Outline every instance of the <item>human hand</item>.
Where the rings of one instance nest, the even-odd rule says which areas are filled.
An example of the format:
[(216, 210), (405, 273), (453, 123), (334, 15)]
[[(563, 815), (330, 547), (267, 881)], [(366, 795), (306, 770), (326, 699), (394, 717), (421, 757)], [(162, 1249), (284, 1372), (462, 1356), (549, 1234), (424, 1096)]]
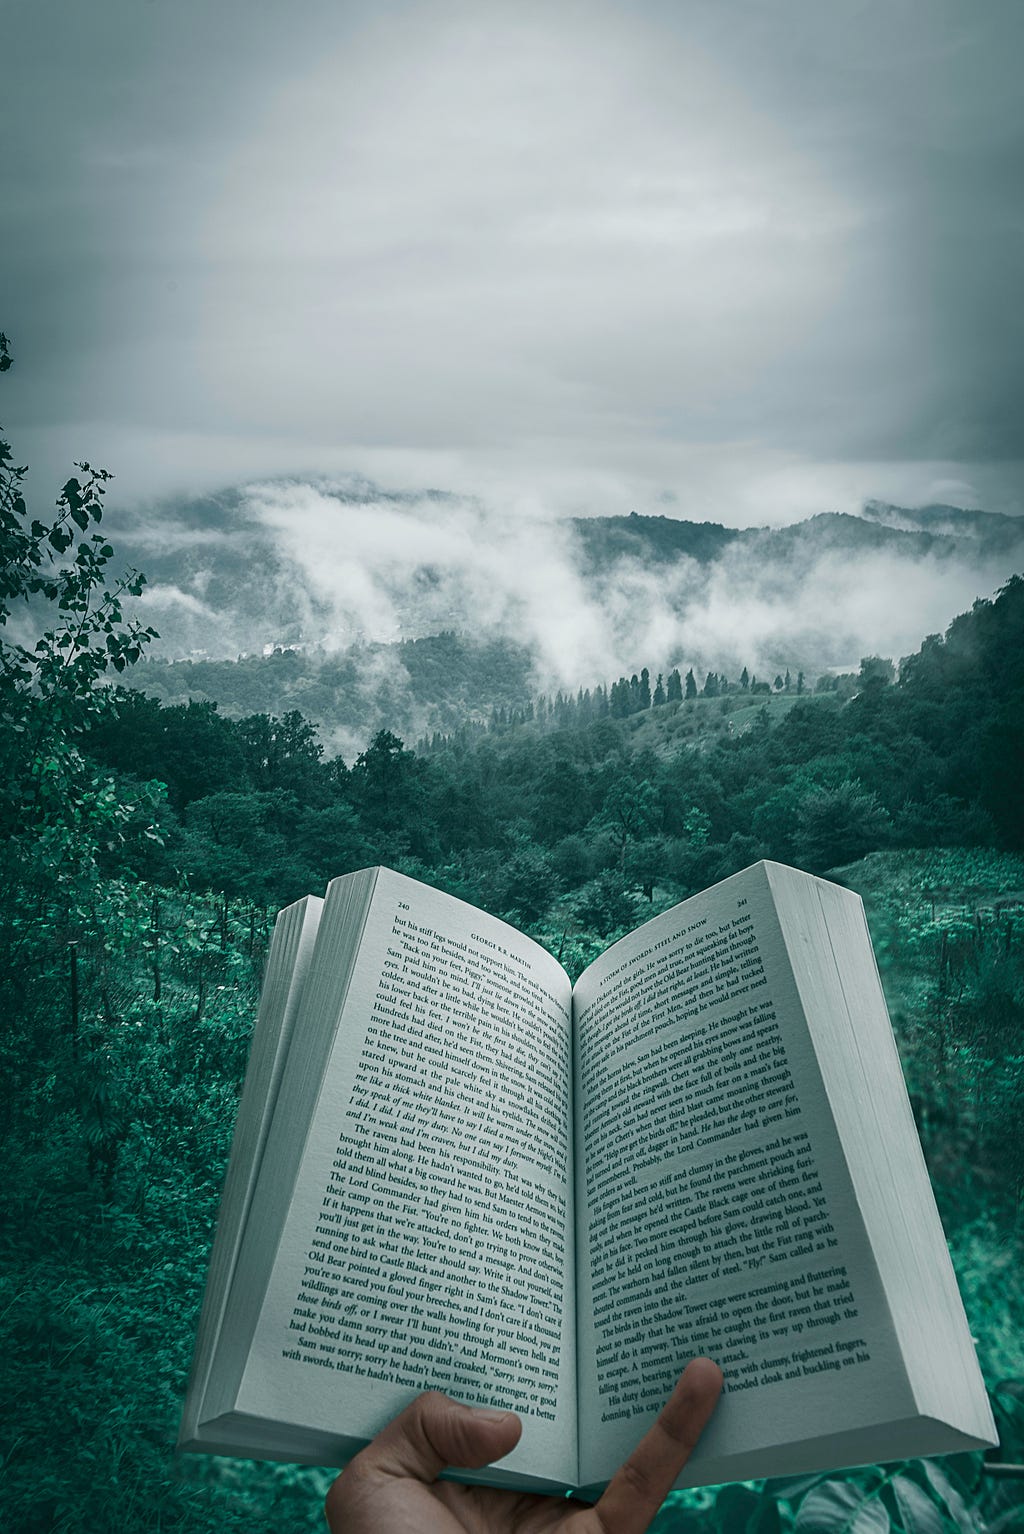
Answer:
[(445, 1467), (478, 1468), (510, 1453), (520, 1438), (522, 1424), (514, 1413), (470, 1408), (436, 1392), (423, 1393), (382, 1430), (333, 1483), (326, 1500), (326, 1516), (333, 1534), (524, 1534), (644, 1534), (689, 1457), (718, 1400), (722, 1379), (718, 1366), (704, 1357), (689, 1363), (661, 1414), (591, 1508), (561, 1498), (464, 1485), (435, 1479)]

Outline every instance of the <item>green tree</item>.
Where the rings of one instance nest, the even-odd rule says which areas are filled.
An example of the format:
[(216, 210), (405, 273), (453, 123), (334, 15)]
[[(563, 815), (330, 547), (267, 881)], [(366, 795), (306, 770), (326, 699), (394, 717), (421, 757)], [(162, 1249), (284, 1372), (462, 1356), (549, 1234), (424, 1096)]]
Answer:
[(623, 676), (611, 685), (609, 700), (609, 715), (614, 718), (627, 718), (631, 710), (631, 704), (629, 683)]
[(861, 658), (858, 679), (858, 684), (861, 689), (878, 688), (891, 685), (895, 680), (895, 668), (892, 659), (873, 655)]
[(686, 673), (685, 684), (685, 697), (687, 701), (691, 701), (697, 698), (698, 692), (696, 681), (691, 667)]
[(316, 728), (297, 711), (290, 711), (280, 718), (259, 714), (242, 719), (237, 727), (245, 754), (249, 777), (254, 787), (262, 791), (285, 789), (300, 792), (319, 779), (319, 768), (324, 749), (318, 739)]
[[(98, 530), (109, 473), (86, 464), (61, 487), (54, 516), (45, 521), (30, 517), (24, 494), (25, 467), (15, 464), (10, 443), (0, 439), (0, 629), (0, 826), (10, 832), (7, 873), (17, 883), (27, 866), (38, 865), (41, 834), (57, 867), (61, 865), (60, 839), (69, 864), (81, 853), (87, 860), (111, 834), (108, 785), (82, 753), (80, 740), (91, 724), (114, 706), (113, 690), (101, 685), (109, 669), (120, 672), (137, 659), (155, 631), (123, 616), (125, 598), (140, 594), (145, 579), (131, 569), (116, 581), (108, 577), (114, 550)], [(5, 373), (11, 366), (9, 341), (0, 335), (0, 362)], [(10, 623), (18, 608), (21, 612), (21, 638), (11, 637)], [(95, 813), (98, 841), (90, 841), (88, 829)]]
[(573, 913), (582, 924), (604, 938), (616, 931), (628, 930), (636, 924), (637, 909), (634, 899), (626, 889), (620, 871), (605, 870), (581, 889), (573, 901)]
[(658, 817), (657, 797), (649, 780), (633, 781), (627, 778), (618, 778), (611, 786), (607, 793), (598, 819), (600, 824), (608, 828), (619, 854), (620, 872), (624, 873), (627, 849), (630, 843), (652, 831), (655, 827)]
[(256, 785), (239, 726), (219, 712), (217, 704), (207, 699), (166, 706), (136, 690), (120, 687), (109, 692), (108, 707), (89, 718), (82, 745), (91, 757), (118, 772), (142, 778), (158, 778), (167, 785), (171, 805), (179, 812), (195, 800), (212, 793), (237, 791)]
[(367, 835), (372, 838), (382, 860), (402, 858), (406, 848), (418, 857), (430, 856), (437, 847), (436, 831), (430, 820), (423, 762), (391, 731), (383, 730), (376, 734), (370, 744), (357, 758), (349, 775), (352, 797)]
[(653, 901), (655, 884), (664, 877), (670, 862), (670, 850), (667, 838), (660, 835), (644, 835), (632, 842), (627, 849), (623, 869), (626, 885), (638, 887), (649, 902)]
[(667, 684), (667, 702), (681, 702), (683, 698), (682, 680), (678, 668), (673, 668), (668, 677)]
[(854, 860), (887, 844), (891, 835), (890, 817), (875, 795), (856, 779), (847, 778), (831, 783), (816, 784), (805, 792), (798, 806), (798, 827), (794, 840), (796, 856), (801, 865), (813, 872), (821, 872)]
[(699, 808), (693, 806), (685, 815), (682, 822), (684, 834), (690, 847), (694, 849), (703, 848), (709, 840), (711, 828), (711, 820), (707, 813)]
[[(0, 927), (0, 1011), (5, 1019), (0, 1068), (9, 1102), (18, 1096), (27, 1123), (40, 1091), (50, 1113), (65, 1118), (89, 1149), (88, 1166), (109, 1182), (121, 1141), (116, 1112), (98, 1120), (95, 1083), (103, 1078), (110, 1055), (114, 1002), (109, 980), (112, 954), (134, 936), (133, 895), (128, 886), (103, 879), (103, 868), (142, 838), (156, 838), (160, 796), (158, 785), (135, 783), (129, 790), (98, 768), (82, 748), (91, 726), (118, 705), (114, 690), (104, 685), (108, 671), (121, 672), (138, 658), (154, 632), (124, 615), (125, 598), (140, 594), (144, 580), (134, 571), (109, 579), (114, 550), (97, 529), (109, 474), (85, 464), (64, 484), (49, 519), (31, 518), (24, 495), (25, 468), (16, 464), (9, 443), (0, 439), (0, 751), (0, 893), (5, 917)], [(0, 336), (2, 372), (10, 368), (9, 344)], [(16, 613), (21, 620), (17, 639), (9, 626)]]
[(525, 926), (536, 922), (548, 908), (556, 892), (555, 873), (547, 854), (524, 837), (516, 837), (510, 852), (499, 861), (487, 886), (488, 905), (499, 914), (516, 925)]
[(666, 701), (666, 696), (663, 681), (662, 674), (658, 673), (653, 695), (653, 706), (657, 707), (663, 705)]

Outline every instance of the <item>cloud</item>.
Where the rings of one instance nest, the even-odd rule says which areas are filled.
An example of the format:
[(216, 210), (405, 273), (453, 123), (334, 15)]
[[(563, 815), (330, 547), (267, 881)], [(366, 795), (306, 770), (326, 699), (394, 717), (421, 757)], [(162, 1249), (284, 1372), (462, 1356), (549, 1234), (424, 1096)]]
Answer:
[(293, 586), (306, 594), (309, 640), (334, 648), (456, 629), (477, 637), (509, 639), (534, 653), (537, 688), (590, 686), (648, 665), (653, 670), (692, 665), (697, 672), (857, 665), (862, 654), (881, 652), (897, 658), (916, 649), (926, 633), (941, 630), (979, 595), (991, 593), (1012, 571), (1013, 550), (997, 554), (966, 537), (958, 547), (923, 553), (919, 544), (877, 548), (851, 539), (844, 524), (813, 523), (784, 532), (763, 531), (736, 540), (710, 565), (686, 558), (664, 564), (623, 556), (588, 578), (571, 522), (551, 522), (544, 509), (526, 501), (498, 505), (435, 492), (393, 496), (369, 489), (362, 500), (348, 482), (266, 483), (248, 487), (242, 506), (280, 557), (278, 608), (285, 611)]
[(231, 535), (226, 529), (214, 527), (199, 527), (174, 521), (165, 517), (152, 520), (122, 516), (118, 520), (118, 544), (134, 558), (143, 557), (147, 554), (191, 552), (196, 549), (211, 549), (227, 547), (231, 540)]
[(602, 615), (590, 605), (574, 565), (570, 529), (527, 500), (497, 507), (457, 496), (415, 496), (401, 500), (340, 500), (326, 483), (320, 486), (267, 484), (248, 488), (246, 504), (286, 561), (302, 572), (305, 587), (319, 609), (332, 615), (328, 629), (317, 636), (329, 645), (340, 646), (358, 640), (393, 640), (405, 634), (469, 627), (476, 633), (508, 637), (537, 650), (542, 667), (582, 671), (602, 647)]
[(366, 472), (384, 482), (433, 483), (500, 502), (532, 496), (554, 511), (648, 510), (667, 492), (685, 516), (788, 521), (836, 495), (909, 499), (891, 480), (966, 480), (994, 508), (1024, 507), (1020, 418), (1024, 326), (1017, 294), (1024, 231), (1015, 209), (1024, 134), (1016, 66), (1024, 39), (1024, 10), (1012, 0), (967, 10), (953, 0), (896, 8), (884, 0), (844, 0), (811, 9), (795, 0), (565, 5), (384, 0), (375, 8), (181, 0), (172, 8), (109, 0), (76, 10), (43, 0), (15, 9), (6, 38), (20, 65), (5, 85), (16, 142), (0, 168), (0, 195), (18, 233), (5, 252), (19, 382), (6, 413), (49, 473), (70, 453), (110, 465), (127, 497), (254, 479), (262, 474)]
[(177, 586), (160, 584), (145, 587), (139, 600), (142, 607), (157, 610), (181, 609), (188, 617), (206, 620), (216, 620), (216, 612), (192, 593), (183, 590)]

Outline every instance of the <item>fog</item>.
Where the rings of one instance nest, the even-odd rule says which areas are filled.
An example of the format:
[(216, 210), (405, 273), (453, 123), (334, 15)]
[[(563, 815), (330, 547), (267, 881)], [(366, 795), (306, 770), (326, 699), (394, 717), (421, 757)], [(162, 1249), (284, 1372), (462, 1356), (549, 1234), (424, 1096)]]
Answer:
[[(122, 545), (142, 569), (153, 560), (158, 570), (143, 607), (164, 636), (163, 653), (180, 656), (194, 649), (223, 658), (284, 641), (330, 652), (454, 629), (475, 637), (507, 639), (532, 651), (537, 690), (595, 685), (647, 665), (654, 673), (676, 665), (737, 675), (742, 666), (762, 675), (783, 668), (855, 668), (863, 654), (882, 653), (899, 660), (981, 596), (991, 595), (1024, 555), (1021, 541), (996, 548), (974, 528), (923, 553), (920, 533), (880, 549), (851, 539), (865, 524), (811, 522), (787, 531), (747, 531), (709, 564), (686, 558), (658, 565), (648, 558), (620, 557), (589, 574), (571, 522), (553, 520), (542, 506), (522, 499), (505, 504), (436, 493), (387, 493), (360, 483), (322, 480), (316, 483), (265, 481), (246, 487), (227, 527), (208, 531), (207, 545), (189, 544), (187, 527), (169, 515), (124, 524)], [(913, 512), (886, 512), (890, 523), (913, 529)]]

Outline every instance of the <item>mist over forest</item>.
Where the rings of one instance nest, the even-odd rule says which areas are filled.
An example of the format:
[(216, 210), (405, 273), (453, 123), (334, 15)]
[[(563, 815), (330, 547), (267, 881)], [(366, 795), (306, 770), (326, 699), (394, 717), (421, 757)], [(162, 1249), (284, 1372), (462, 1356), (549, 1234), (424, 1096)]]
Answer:
[(122, 554), (149, 576), (138, 610), (160, 634), (133, 682), (169, 703), (211, 698), (232, 715), (299, 708), (318, 723), (330, 748), (352, 756), (385, 726), (415, 739), (561, 692), (610, 685), (621, 675), (693, 670), (697, 678), (762, 676), (856, 672), (862, 657), (875, 653), (898, 661), (977, 598), (989, 596), (1022, 563), (1024, 521), (998, 514), (938, 505), (913, 510), (870, 501), (859, 516), (826, 512), (786, 526), (740, 528), (664, 515), (553, 518), (537, 508), (496, 506), (441, 492), (384, 491), (364, 479), (341, 481), (270, 481), (199, 500), (111, 515)]

